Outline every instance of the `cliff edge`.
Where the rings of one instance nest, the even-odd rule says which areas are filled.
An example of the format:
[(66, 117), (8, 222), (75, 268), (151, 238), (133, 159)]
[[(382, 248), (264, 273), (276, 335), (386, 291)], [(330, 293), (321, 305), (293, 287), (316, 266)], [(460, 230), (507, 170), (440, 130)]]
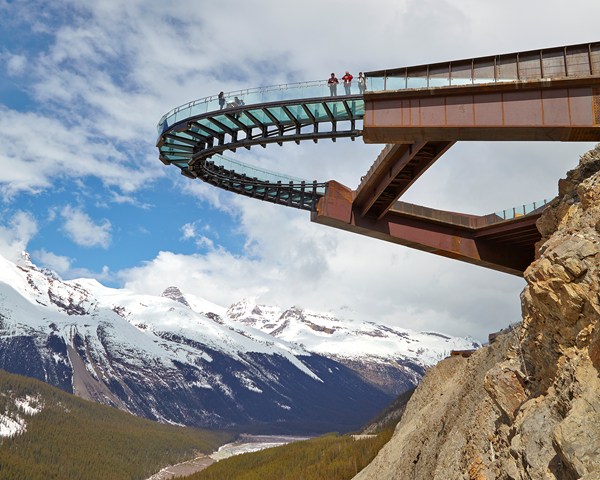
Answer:
[(450, 357), (429, 370), (409, 402), (392, 438), (370, 465), (356, 476), (355, 480), (415, 479), (462, 480), (512, 479), (599, 480), (600, 475), (600, 144), (581, 157), (579, 165), (559, 181), (559, 195), (545, 210), (537, 225), (543, 237), (537, 245), (536, 259), (525, 272), (526, 287), (521, 295), (523, 320), (521, 324), (500, 334), (493, 343), (467, 358)]

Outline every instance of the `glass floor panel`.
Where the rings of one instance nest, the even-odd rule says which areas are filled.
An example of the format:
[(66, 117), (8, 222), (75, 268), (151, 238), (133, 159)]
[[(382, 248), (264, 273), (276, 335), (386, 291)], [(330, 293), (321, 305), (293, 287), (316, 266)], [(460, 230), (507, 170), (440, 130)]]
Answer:
[(270, 107), (266, 109), (282, 124), (287, 124), (292, 123), (292, 121), (289, 117), (284, 111), (281, 107)]
[(213, 123), (206, 119), (199, 119), (201, 120), (197, 120), (197, 123), (206, 127), (218, 133), (225, 133), (224, 130), (219, 127)]

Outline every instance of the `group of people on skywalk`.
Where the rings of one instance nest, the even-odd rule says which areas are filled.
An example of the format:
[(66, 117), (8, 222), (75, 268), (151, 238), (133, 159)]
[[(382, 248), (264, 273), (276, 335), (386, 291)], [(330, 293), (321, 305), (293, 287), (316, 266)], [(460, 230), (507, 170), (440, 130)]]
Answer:
[[(335, 73), (331, 73), (331, 75), (327, 82), (330, 90), (330, 96), (337, 96), (337, 86), (339, 83), (339, 81), (335, 75)], [(342, 78), (343, 84), (345, 91), (345, 95), (351, 95), (351, 88), (353, 77), (347, 70)], [(366, 78), (364, 77), (362, 72), (359, 72), (359, 76), (357, 80), (358, 88), (361, 95), (364, 93), (366, 84)]]
[(244, 101), (237, 96), (235, 96), (233, 101), (228, 103), (227, 102), (226, 98), (223, 91), (221, 91), (218, 96), (218, 103), (219, 101), (220, 110), (221, 110), (226, 107), (225, 106), (227, 103), (227, 107), (231, 108), (241, 106), (245, 104)]
[[(228, 102), (223, 91), (218, 94), (218, 100), (220, 111), (226, 107), (231, 108), (244, 105), (244, 101), (237, 96), (235, 96), (233, 102)], [(347, 70), (342, 78), (345, 94), (346, 95), (351, 95), (352, 80), (355, 78)], [(339, 81), (335, 75), (335, 73), (331, 73), (331, 75), (327, 82), (330, 90), (330, 96), (337, 96), (337, 88)], [(359, 72), (359, 76), (357, 80), (359, 94), (363, 95), (366, 85), (366, 78), (363, 74), (363, 72)]]

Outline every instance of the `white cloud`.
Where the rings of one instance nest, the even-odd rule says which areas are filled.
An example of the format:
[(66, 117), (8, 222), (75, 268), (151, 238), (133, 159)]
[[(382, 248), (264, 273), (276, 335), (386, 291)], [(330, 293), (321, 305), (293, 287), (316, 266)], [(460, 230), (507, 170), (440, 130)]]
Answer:
[[(178, 105), (213, 93), (280, 83), (326, 78), (331, 71), (362, 71), (585, 42), (597, 28), (600, 4), (597, 0), (574, 0), (570, 6), (586, 15), (565, 15), (564, 0), (483, 2), (479, 0), (386, 0), (367, 7), (364, 0), (283, 2), (273, 0), (204, 2), (201, 9), (193, 0), (182, 0), (176, 9), (159, 0), (85, 2), (74, 0), (58, 4), (17, 2), (20, 22), (30, 17), (33, 30), (47, 34), (47, 47), (24, 58), (6, 46), (3, 56), (10, 74), (23, 80), (24, 92), (34, 92), (36, 108), (19, 112), (1, 106), (0, 194), (9, 199), (23, 192), (34, 194), (52, 189), (58, 180), (100, 179), (107, 204), (149, 206), (134, 198), (141, 190), (151, 190), (155, 176), (168, 176), (184, 201), (236, 219), (247, 244), (239, 255), (215, 246), (217, 233), (191, 223), (181, 234), (209, 251), (189, 256), (163, 251), (138, 267), (119, 273), (128, 287), (159, 294), (173, 283), (225, 306), (243, 296), (258, 296), (261, 301), (344, 312), (421, 329), (477, 334), (482, 339), (485, 333), (515, 320), (518, 315), (520, 279), (310, 223), (308, 214), (240, 197), (182, 177), (174, 166), (166, 168), (157, 160), (155, 123), (165, 112)], [(468, 143), (456, 145), (409, 190), (404, 200), (439, 208), (481, 214), (554, 195), (558, 179), (577, 162), (577, 156), (590, 147), (584, 144)], [(236, 158), (310, 180), (336, 179), (354, 189), (383, 146), (365, 145), (359, 140), (276, 146), (235, 153)], [(113, 225), (109, 219), (98, 222), (80, 209), (63, 208), (64, 230), (78, 245), (110, 247)], [(5, 226), (0, 231), (1, 248), (24, 248), (35, 231), (35, 219), (20, 212), (20, 234)], [(56, 25), (48, 21), (59, 7), (70, 23)], [(108, 266), (100, 273), (78, 271), (100, 279), (111, 277)], [(2, 17), (16, 11), (12, 4), (0, 3)], [(64, 267), (68, 259), (44, 257)]]
[(199, 232), (199, 230), (206, 232), (210, 231), (210, 226), (206, 225), (202, 226), (197, 222), (183, 224), (181, 228), (182, 235), (181, 239), (185, 241), (189, 240), (193, 241), (198, 248), (213, 249), (215, 246), (213, 240), (207, 236)]
[(39, 264), (54, 271), (60, 275), (70, 272), (71, 266), (71, 259), (65, 256), (61, 256), (45, 250), (46, 249), (42, 249), (31, 252), (35, 261)]
[(68, 273), (68, 277), (72, 279), (75, 278), (93, 278), (101, 282), (111, 283), (115, 281), (115, 277), (108, 266), (104, 265), (99, 272), (90, 270), (86, 268), (71, 268)]
[(6, 61), (6, 65), (9, 75), (18, 75), (24, 73), (27, 66), (27, 58), (23, 55), (9, 55)]
[(181, 228), (182, 232), (182, 238), (183, 240), (187, 240), (195, 238), (196, 234), (195, 225), (192, 223), (187, 223)]
[(105, 219), (99, 223), (95, 223), (91, 217), (83, 211), (77, 208), (70, 206), (66, 206), (61, 210), (61, 215), (64, 221), (63, 229), (73, 242), (81, 246), (88, 247), (92, 247), (99, 246), (106, 249), (110, 245), (111, 237), (111, 223)]
[(136, 169), (134, 164), (122, 166), (120, 158), (122, 155), (105, 140), (99, 140), (83, 128), (66, 125), (57, 119), (33, 113), (23, 113), (0, 107), (0, 128), (3, 132), (3, 147), (0, 153), (0, 191), (7, 199), (20, 192), (35, 193), (52, 187), (54, 181), (64, 177), (98, 176), (109, 186), (116, 185), (124, 191), (132, 191), (140, 188), (157, 173)]
[(299, 304), (315, 310), (331, 311), (343, 316), (385, 322), (419, 330), (436, 330), (485, 338), (489, 332), (503, 327), (519, 319), (519, 292), (524, 287), (521, 279), (383, 242), (335, 230), (308, 222), (308, 212), (295, 211), (245, 198), (238, 198), (242, 214), (242, 231), (248, 238), (245, 255), (237, 256), (220, 249), (189, 256), (162, 251), (157, 258), (142, 266), (119, 273), (128, 289), (159, 294), (169, 285), (177, 285), (184, 291), (194, 292), (216, 303), (227, 306), (243, 297), (254, 296), (261, 302), (279, 304), (282, 308)]
[(6, 225), (0, 225), (0, 255), (14, 262), (19, 262), (22, 252), (26, 251), (27, 245), (31, 239), (38, 232), (38, 227), (36, 219), (29, 213), (22, 211), (16, 211), (8, 221)]

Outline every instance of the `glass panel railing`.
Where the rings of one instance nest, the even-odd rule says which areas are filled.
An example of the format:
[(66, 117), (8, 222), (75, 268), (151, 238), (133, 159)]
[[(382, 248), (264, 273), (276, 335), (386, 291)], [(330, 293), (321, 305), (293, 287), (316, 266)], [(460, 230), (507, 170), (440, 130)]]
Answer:
[(381, 91), (428, 88), (463, 85), (473, 85), (495, 83), (567, 78), (594, 75), (593, 62), (599, 58), (599, 42), (583, 44), (532, 51), (520, 52), (424, 65), (383, 70), (367, 74), (368, 91)]
[[(309, 98), (330, 97), (331, 93), (326, 80), (313, 81), (279, 85), (248, 89), (225, 93), (221, 100), (217, 94), (193, 101), (175, 108), (163, 116), (159, 122), (157, 127), (160, 134), (173, 124), (191, 117), (212, 111), (224, 110), (244, 104), (249, 105), (280, 101)], [(357, 81), (356, 77), (352, 83), (350, 93), (354, 95), (359, 94)], [(345, 96), (345, 90), (340, 80), (337, 90), (337, 96)]]
[[(462, 85), (472, 85), (474, 80), (471, 78), (466, 78), (460, 77), (454, 78), (454, 76), (451, 80), (451, 85), (455, 86)], [(438, 86), (448, 86), (448, 82), (446, 79), (445, 82), (444, 82), (439, 85), (435, 85)]]
[(495, 83), (516, 81), (516, 78), (495, 78), (487, 76), (485, 77), (448, 77), (444, 78), (438, 76), (434, 77), (420, 76), (397, 76), (391, 75), (389, 76), (375, 77), (367, 78), (367, 91), (394, 91), (408, 89), (419, 89), (443, 87), (469, 85)]
[[(439, 78), (435, 77), (437, 78), (430, 78), (429, 81), (429, 88), (449, 86), (448, 85), (448, 79), (446, 78)], [(452, 84), (457, 84), (456, 80), (469, 80), (467, 79), (457, 79), (453, 78), (452, 80)]]
[(544, 207), (549, 201), (548, 199), (543, 199), (545, 200), (538, 201), (509, 209), (500, 211), (495, 213), (495, 215), (505, 220), (513, 219), (522, 216), (527, 215), (539, 209)]
[(412, 89), (423, 88), (427, 88), (427, 78), (425, 77), (411, 77), (409, 76), (406, 81), (406, 86), (403, 88)]
[(386, 84), (386, 90), (398, 90), (407, 88), (406, 85), (406, 78), (403, 74), (398, 76), (388, 76), (385, 82)]
[(366, 83), (367, 87), (366, 87), (368, 91), (382, 91), (386, 90), (385, 80), (385, 76), (378, 76), (374, 77), (367, 77)]

